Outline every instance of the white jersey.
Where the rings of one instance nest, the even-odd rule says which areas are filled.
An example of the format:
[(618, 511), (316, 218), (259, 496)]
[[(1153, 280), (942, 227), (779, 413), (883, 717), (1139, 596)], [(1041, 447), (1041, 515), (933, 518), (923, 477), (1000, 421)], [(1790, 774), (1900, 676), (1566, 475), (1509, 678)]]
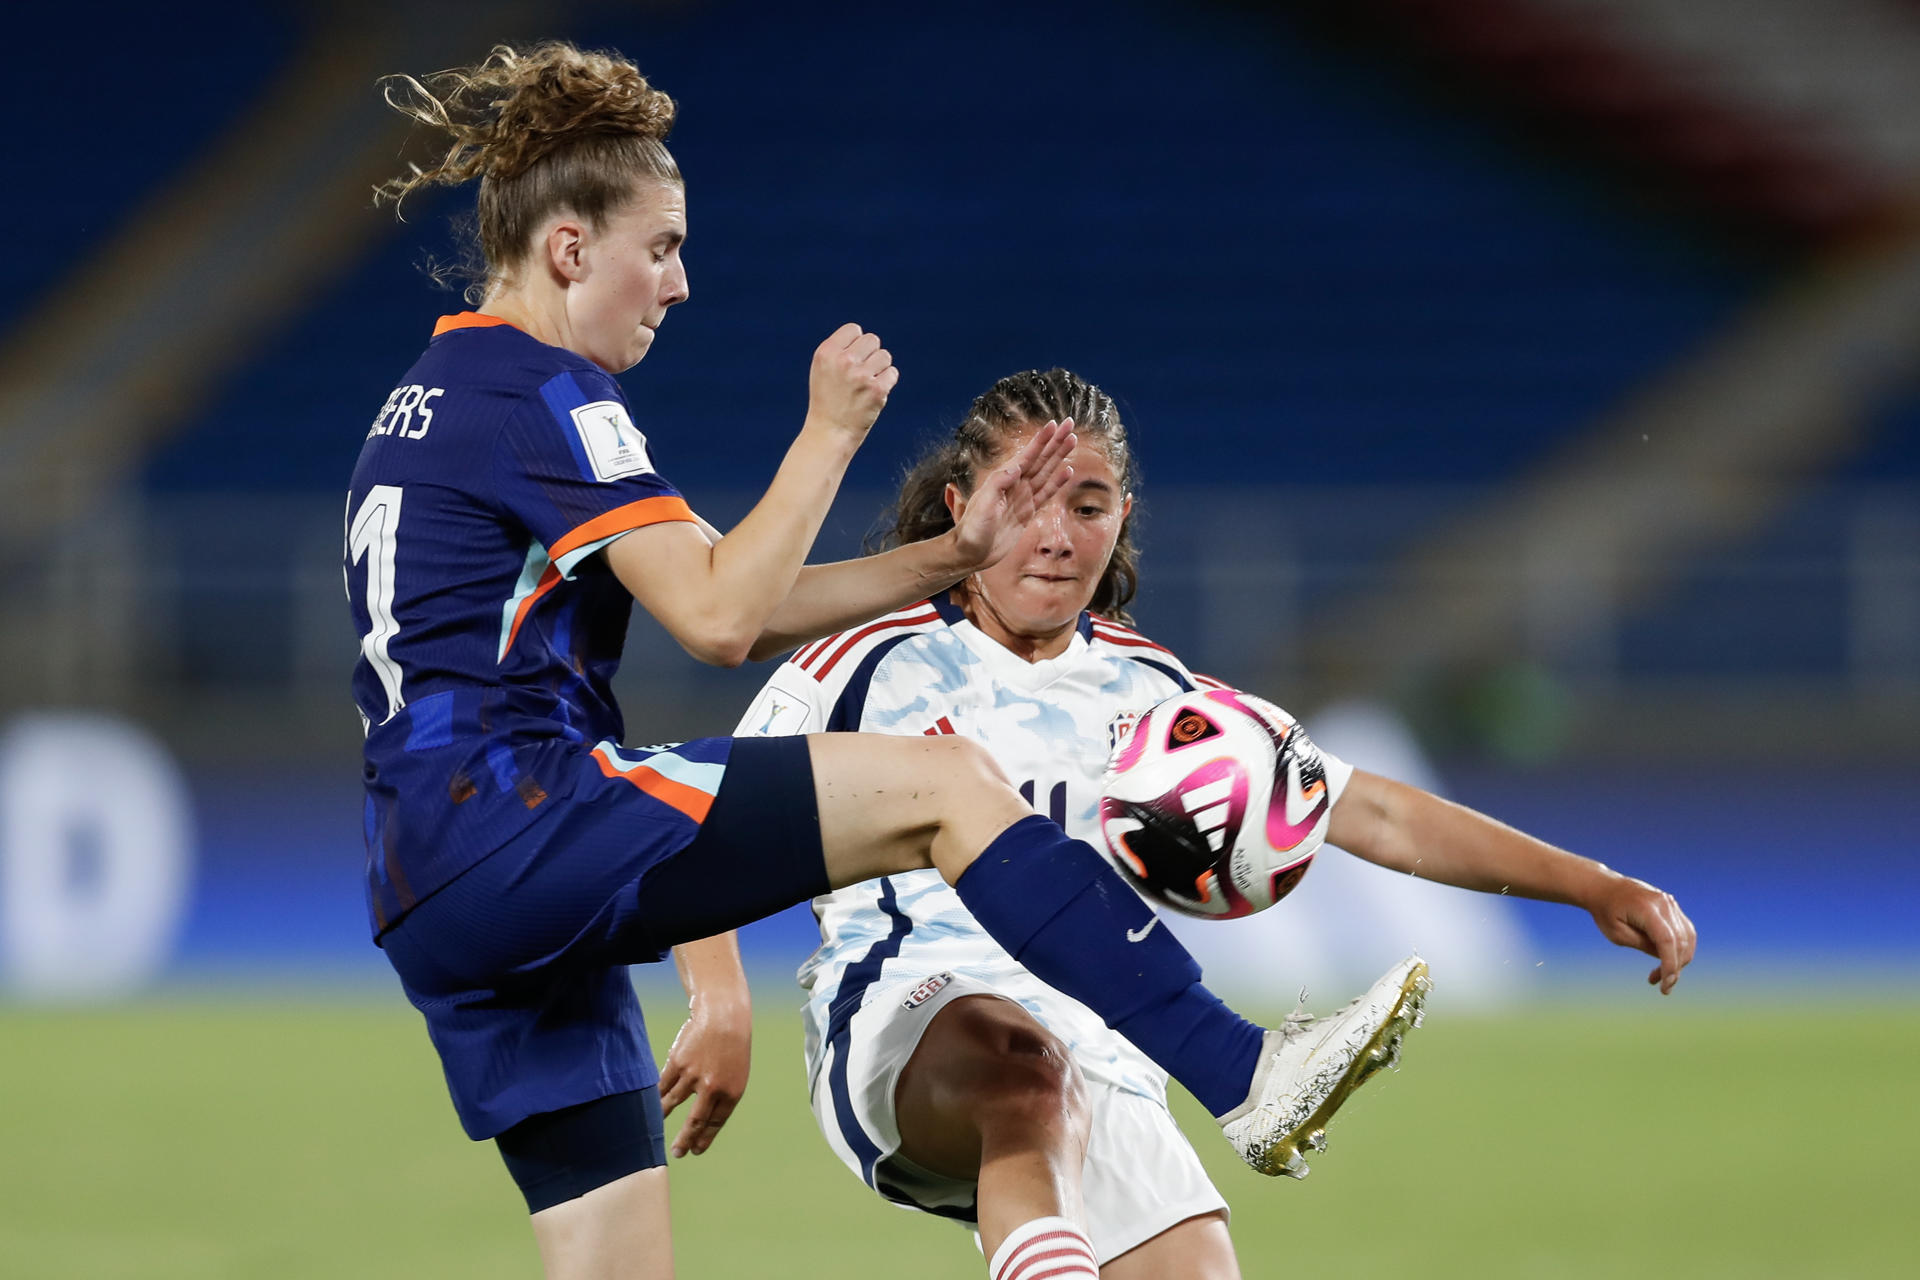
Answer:
[[(1225, 686), (1188, 670), (1172, 653), (1125, 626), (1084, 613), (1066, 651), (1054, 659), (1028, 663), (988, 637), (942, 596), (805, 647), (774, 673), (735, 731), (739, 737), (861, 730), (905, 736), (959, 734), (984, 745), (1036, 810), (1098, 848), (1098, 796), (1110, 748), (1147, 709), (1188, 689)], [(904, 979), (951, 973), (974, 980), (1021, 1004), (1066, 1045), (1086, 1077), (1164, 1103), (1166, 1074), (1089, 1008), (1041, 982), (987, 935), (935, 870), (877, 878), (814, 899), (823, 941), (797, 974), (808, 996), (805, 1018), (810, 1087), (822, 1066), (826, 1047), (873, 991)], [(1336, 800), (1352, 770), (1328, 757), (1328, 786)]]

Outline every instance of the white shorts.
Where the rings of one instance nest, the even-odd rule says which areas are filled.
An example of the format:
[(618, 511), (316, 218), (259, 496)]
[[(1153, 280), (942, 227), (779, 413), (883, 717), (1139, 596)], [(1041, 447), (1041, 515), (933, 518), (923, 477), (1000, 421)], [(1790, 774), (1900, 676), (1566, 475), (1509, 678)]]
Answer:
[[(973, 995), (1000, 996), (992, 987), (965, 978), (941, 975), (932, 978), (905, 980), (874, 990), (848, 1023), (846, 1039), (828, 1045), (813, 1090), (813, 1111), (830, 1146), (848, 1168), (891, 1202), (972, 1225), (976, 1220), (977, 1184), (931, 1173), (902, 1158), (893, 1098), (902, 1072), (935, 1013), (952, 1000)], [(1228, 1210), (1167, 1108), (1157, 1101), (1089, 1079), (1085, 1084), (1091, 1115), (1091, 1133), (1082, 1182), (1090, 1239), (1102, 1265), (1191, 1217)]]

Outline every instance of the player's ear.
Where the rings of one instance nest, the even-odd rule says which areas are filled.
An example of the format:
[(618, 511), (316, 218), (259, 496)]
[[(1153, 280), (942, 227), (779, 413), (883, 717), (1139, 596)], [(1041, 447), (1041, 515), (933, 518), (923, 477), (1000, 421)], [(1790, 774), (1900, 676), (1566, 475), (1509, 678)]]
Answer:
[(964, 512), (967, 500), (966, 495), (962, 493), (958, 486), (949, 482), (945, 487), (943, 493), (944, 502), (956, 525)]
[(1131, 513), (1134, 500), (1132, 493), (1128, 492), (1124, 495), (1120, 510), (1120, 524), (1124, 526)]
[(548, 265), (559, 283), (570, 283), (582, 281), (587, 273), (585, 258), (586, 232), (582, 223), (571, 219), (561, 219), (550, 226), (544, 241)]

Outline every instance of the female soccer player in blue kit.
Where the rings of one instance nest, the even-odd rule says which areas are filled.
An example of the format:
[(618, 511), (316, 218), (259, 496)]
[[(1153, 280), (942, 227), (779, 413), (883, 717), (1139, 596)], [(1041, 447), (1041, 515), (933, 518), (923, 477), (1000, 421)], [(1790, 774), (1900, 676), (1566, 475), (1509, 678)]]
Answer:
[[(774, 654), (923, 598), (998, 560), (1063, 481), (1072, 432), (1051, 424), (985, 481), (952, 534), (856, 563), (803, 564), (842, 475), (898, 377), (878, 339), (848, 324), (814, 353), (807, 416), (760, 503), (724, 537), (699, 519), (662, 475), (612, 376), (644, 357), (668, 309), (687, 298), (685, 187), (664, 142), (674, 106), (623, 59), (551, 43), (521, 54), (502, 47), (476, 68), (391, 84), (390, 101), (452, 139), (444, 160), (384, 188), (395, 201), (419, 186), (479, 180), (478, 228), (486, 275), (477, 311), (446, 318), (375, 417), (354, 473), (346, 511), (346, 582), (361, 643), (353, 693), (367, 724), (365, 826), (371, 927), (427, 1024), (466, 1132), (495, 1141), (526, 1198), (549, 1277), (671, 1275), (657, 1077), (625, 967), (841, 886), (908, 869), (938, 868), (983, 928), (1041, 979), (1082, 1001), (1202, 1100), (1249, 1163), (1279, 1173), (1304, 1113), (1341, 1083), (1296, 1080), (1288, 1031), (1267, 1032), (1232, 1013), (1200, 984), (1198, 968), (1094, 850), (1033, 813), (981, 749), (962, 739), (840, 734), (629, 749), (609, 687), (634, 599), (699, 660), (726, 665)], [(1060, 1218), (1050, 1236), (1086, 1249), (1058, 1189), (1036, 1183), (1014, 1218), (980, 1223), (989, 1251), (1032, 1219)], [(1664, 983), (1677, 979), (1688, 943), (1664, 905), (1633, 904), (1638, 943), (1659, 954)], [(1352, 1066), (1406, 1019), (1411, 987), (1371, 1013), (1377, 1034), (1351, 1048)]]

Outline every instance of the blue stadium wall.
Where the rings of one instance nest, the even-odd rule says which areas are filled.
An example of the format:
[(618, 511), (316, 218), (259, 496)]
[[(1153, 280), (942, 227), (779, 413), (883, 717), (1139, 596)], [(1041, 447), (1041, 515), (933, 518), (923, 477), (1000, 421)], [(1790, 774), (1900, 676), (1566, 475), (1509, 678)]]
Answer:
[[(1894, 981), (1920, 962), (1911, 904), (1920, 900), (1920, 868), (1912, 856), (1912, 832), (1920, 829), (1920, 792), (1891, 775), (1758, 770), (1677, 773), (1626, 767), (1568, 775), (1452, 770), (1442, 778), (1451, 797), (1658, 883), (1678, 896), (1700, 929), (1702, 953), (1689, 985), (1705, 994), (1750, 990), (1754, 981)], [(369, 939), (360, 875), (359, 797), (353, 779), (299, 781), (277, 776), (196, 778), (193, 792), (200, 833), (198, 865), (170, 974), (195, 980), (247, 977), (391, 981)], [(1525, 975), (1549, 986), (1570, 974), (1610, 976), (1617, 993), (1630, 996), (1642, 967), (1638, 957), (1614, 953), (1582, 912), (1527, 902), (1519, 915), (1528, 959), (1542, 971)], [(817, 940), (810, 913), (800, 908), (745, 930), (743, 948), (752, 967), (775, 976), (800, 964)], [(763, 995), (768, 1008), (780, 1006), (785, 989), (776, 980)], [(1417, 936), (1385, 943), (1399, 949), (1419, 943)], [(1275, 908), (1284, 922), (1292, 901)]]
[[(1267, 20), (1189, 6), (1081, 3), (971, 6), (965, 15), (891, 9), (882, 30), (843, 32), (792, 6), (712, 3), (676, 10), (643, 27), (612, 22), (566, 34), (629, 51), (682, 105), (672, 143), (689, 181), (691, 302), (673, 311), (653, 355), (623, 379), (667, 471), (693, 492), (762, 482), (800, 420), (808, 353), (848, 318), (883, 334), (906, 375), (849, 485), (884, 488), (914, 440), (957, 420), (975, 393), (1014, 369), (1063, 363), (1109, 387), (1130, 413), (1155, 482), (1489, 481), (1523, 469), (1701, 340), (1767, 281), (1766, 271), (1611, 198), (1587, 179), (1501, 145), (1479, 121), (1443, 113), (1379, 68)], [(417, 264), (448, 255), (458, 198), (412, 204), (409, 223), (332, 290), (303, 304), (282, 334), (149, 467), (156, 490), (340, 488), (371, 415), (456, 296), (432, 288)]]

